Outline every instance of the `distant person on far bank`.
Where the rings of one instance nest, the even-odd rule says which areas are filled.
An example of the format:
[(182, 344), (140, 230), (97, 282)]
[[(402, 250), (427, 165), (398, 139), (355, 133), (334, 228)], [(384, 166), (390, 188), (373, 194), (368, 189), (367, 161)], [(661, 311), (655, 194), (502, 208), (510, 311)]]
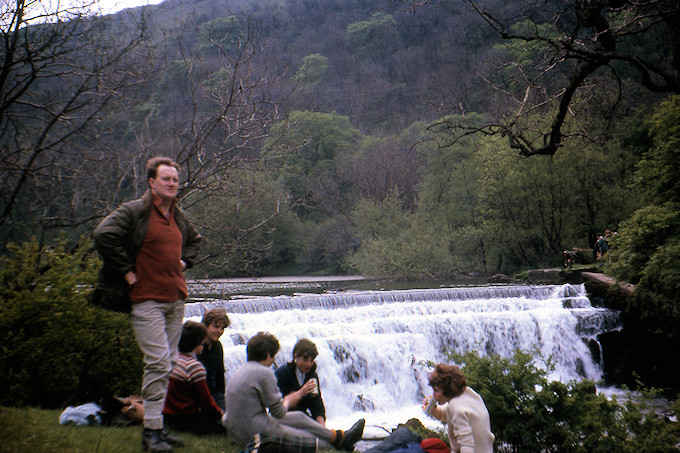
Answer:
[(452, 453), (492, 453), (495, 436), (491, 433), (489, 413), (481, 396), (468, 386), (464, 375), (458, 366), (439, 363), (429, 377), (429, 383), (434, 392), (432, 397), (424, 402), (424, 409), (427, 414), (441, 421), (446, 423)]
[(198, 255), (201, 238), (177, 203), (179, 180), (179, 165), (168, 157), (154, 157), (147, 162), (147, 180), (149, 188), (140, 199), (124, 203), (100, 222), (93, 234), (95, 245), (104, 262), (97, 285), (107, 295), (105, 288), (127, 285), (129, 298), (132, 303), (130, 318), (132, 328), (145, 363), (142, 385), (144, 416), (142, 438), (142, 447), (149, 452), (171, 452), (174, 445), (181, 445), (181, 439), (171, 435), (164, 429), (162, 411), (169, 381), (169, 373), (177, 362), (177, 351), (184, 314), (184, 301), (187, 296), (187, 287), (183, 272), (194, 263)]
[[(597, 260), (601, 263), (599, 264), (601, 267), (604, 263), (604, 259), (605, 255), (609, 249), (608, 240), (604, 233), (603, 235), (599, 235), (597, 240), (594, 246), (595, 251)], [(609, 232), (609, 233), (611, 237), (611, 232)]]
[(207, 327), (207, 335), (203, 343), (203, 349), (197, 356), (198, 360), (205, 366), (207, 385), (213, 398), (219, 407), (224, 411), (226, 407), (225, 402), (225, 377), (224, 354), (220, 338), (224, 332), (224, 329), (230, 325), (230, 321), (224, 309), (220, 308), (214, 308), (205, 312), (202, 319), (202, 323)]
[(321, 395), (318, 375), (316, 371), (317, 367), (315, 360), (318, 355), (317, 347), (311, 340), (302, 338), (296, 343), (293, 350), (293, 360), (277, 369), (275, 373), (280, 391), (289, 403), (289, 410), (305, 412), (318, 422), (325, 426), (326, 417), (324, 404)]
[(571, 269), (576, 262), (577, 252), (570, 250), (565, 250), (563, 251), (564, 263), (564, 268), (566, 268)]

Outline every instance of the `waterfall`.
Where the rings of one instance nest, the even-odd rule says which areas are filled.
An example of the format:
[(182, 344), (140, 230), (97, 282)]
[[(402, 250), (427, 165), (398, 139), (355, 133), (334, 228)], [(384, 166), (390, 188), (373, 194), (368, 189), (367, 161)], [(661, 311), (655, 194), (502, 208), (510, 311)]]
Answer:
[(585, 379), (600, 380), (602, 375), (598, 357), (593, 359), (589, 345), (597, 341), (597, 334), (622, 328), (618, 312), (592, 306), (582, 285), (492, 286), (390, 291), (354, 291), (320, 294), (303, 294), (288, 296), (242, 298), (230, 300), (206, 299), (187, 305), (185, 317), (199, 321), (205, 309), (220, 305), (227, 310), (232, 323), (221, 338), (224, 349), (227, 379), (245, 360), (245, 342), (258, 331), (272, 332), (282, 344), (274, 366), (279, 366), (292, 359), (292, 348), (299, 338), (310, 338), (317, 346), (319, 354), (316, 360), (329, 422), (351, 420), (360, 414), (380, 425), (403, 422), (411, 416), (420, 416), (419, 404), (425, 394), (431, 394), (427, 381), (428, 363), (446, 361), (446, 354), (451, 351), (462, 353), (471, 350), (485, 356), (491, 354), (509, 357), (518, 349), (528, 352), (537, 350), (546, 358), (551, 357), (556, 368), (550, 377), (564, 381)]

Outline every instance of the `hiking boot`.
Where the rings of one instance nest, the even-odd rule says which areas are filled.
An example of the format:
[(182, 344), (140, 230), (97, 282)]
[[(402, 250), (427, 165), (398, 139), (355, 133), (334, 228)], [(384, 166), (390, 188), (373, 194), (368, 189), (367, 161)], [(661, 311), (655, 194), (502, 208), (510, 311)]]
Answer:
[(172, 446), (161, 438), (162, 434), (162, 429), (155, 430), (144, 428), (142, 434), (142, 445), (145, 451), (149, 453), (172, 453)]
[(344, 432), (344, 440), (342, 444), (342, 448), (346, 451), (354, 451), (354, 447), (356, 443), (362, 438), (363, 432), (365, 425), (365, 419), (362, 418), (358, 421), (348, 430)]
[(174, 435), (170, 434), (167, 427), (162, 429), (160, 437), (161, 440), (169, 444), (173, 447), (184, 447), (184, 442), (182, 438)]

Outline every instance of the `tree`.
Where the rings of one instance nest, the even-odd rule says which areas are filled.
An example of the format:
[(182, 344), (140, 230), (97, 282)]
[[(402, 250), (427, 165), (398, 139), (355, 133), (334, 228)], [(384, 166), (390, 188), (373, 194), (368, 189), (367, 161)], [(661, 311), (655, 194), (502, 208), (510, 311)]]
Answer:
[(636, 176), (636, 183), (644, 192), (648, 201), (654, 204), (659, 205), (666, 203), (680, 203), (680, 170), (677, 165), (680, 160), (680, 96), (673, 96), (661, 105), (650, 121), (650, 133), (653, 139), (654, 147), (642, 156)]
[(678, 273), (680, 230), (680, 188), (678, 184), (680, 177), (678, 165), (678, 146), (680, 142), (680, 96), (675, 96), (662, 104), (649, 122), (651, 135), (653, 139), (653, 147), (641, 157), (635, 177), (636, 187), (643, 195), (649, 204), (636, 211), (621, 227), (612, 251), (610, 271), (619, 279), (640, 285), (640, 291), (649, 291), (667, 299), (669, 304), (668, 310), (672, 311), (679, 300), (677, 283), (679, 279)]
[(680, 348), (680, 313), (678, 309), (680, 302), (680, 206), (678, 200), (678, 173), (677, 146), (680, 135), (678, 120), (680, 113), (680, 96), (675, 96), (661, 105), (648, 123), (654, 144), (643, 155), (636, 172), (634, 189), (639, 192), (648, 204), (638, 209), (620, 225), (618, 232), (611, 241), (611, 249), (607, 254), (611, 263), (605, 266), (606, 272), (620, 280), (635, 284), (635, 291), (623, 307), (625, 329), (631, 352), (632, 371), (638, 374), (644, 381), (667, 387), (677, 385), (677, 374), (664, 356), (664, 351)]
[(320, 54), (317, 53), (308, 55), (303, 58), (302, 63), (298, 69), (293, 81), (295, 83), (300, 83), (304, 87), (310, 89), (322, 83), (326, 77), (328, 72), (328, 58)]
[[(101, 127), (110, 106), (125, 100), (120, 94), (143, 78), (146, 67), (142, 59), (147, 31), (146, 18), (142, 13), (137, 21), (113, 24), (107, 18), (88, 16), (91, 2), (69, 2), (67, 7), (59, 2), (41, 2), (33, 0), (4, 1), (0, 11), (2, 39), (0, 54), (0, 172), (2, 179), (0, 186), (0, 226), (10, 234), (33, 231), (36, 224), (59, 226), (78, 224), (90, 215), (81, 205), (93, 190), (91, 174), (83, 171), (83, 159), (89, 160), (96, 151), (84, 154), (103, 132)], [(69, 190), (55, 190), (56, 182), (65, 183)]]
[(353, 234), (360, 243), (360, 247), (347, 257), (348, 266), (364, 275), (371, 275), (388, 276), (394, 278), (417, 278), (430, 277), (423, 265), (432, 259), (422, 259), (424, 254), (430, 255), (435, 248), (430, 247), (423, 243), (420, 238), (412, 234), (411, 229), (413, 214), (403, 210), (399, 192), (396, 188), (392, 188), (383, 200), (374, 201), (367, 199), (362, 199), (356, 204), (352, 217), (355, 226)]
[[(439, 143), (450, 140), (450, 129), (433, 127), (428, 131), (430, 140), (419, 147), (419, 152), (426, 162), (426, 169), (418, 193), (418, 215), (422, 223), (430, 225), (429, 231), (445, 240), (447, 251), (457, 259), (461, 268), (487, 271), (488, 252), (482, 228), (484, 218), (482, 214), (483, 205), (482, 195), (483, 181), (479, 169), (484, 167), (478, 156), (478, 150), (483, 140), (479, 137), (468, 137), (457, 141), (450, 146), (440, 147)], [(474, 124), (482, 120), (481, 116), (473, 114), (454, 120)]]
[(414, 140), (414, 132), (415, 128), (400, 135), (371, 139), (367, 139), (352, 152), (341, 155), (336, 158), (340, 182), (345, 189), (343, 195), (351, 200), (352, 204), (360, 198), (364, 198), (376, 202), (384, 200), (392, 189), (398, 189), (402, 202), (402, 206), (405, 210), (414, 211), (416, 207), (417, 185), (422, 181), (423, 163), (417, 153), (413, 152), (411, 145)]
[(392, 16), (382, 13), (374, 13), (370, 20), (356, 22), (352, 23), (347, 26), (347, 38), (356, 50), (359, 56), (365, 58), (382, 59), (393, 49), (398, 45), (399, 34), (397, 32), (397, 24)]
[[(205, 217), (192, 219), (201, 227), (207, 241), (215, 245), (210, 254), (222, 256), (239, 248), (238, 238), (253, 234), (282, 212), (286, 204), (285, 196), (261, 211), (250, 226), (234, 221), (239, 234), (223, 235), (226, 223), (216, 224), (220, 207), (226, 212), (233, 199), (246, 200), (260, 189), (249, 184), (259, 184), (264, 180), (251, 175), (264, 169), (259, 163), (260, 147), (280, 114), (278, 104), (287, 94), (284, 75), (275, 71), (268, 50), (253, 31), (240, 26), (242, 22), (231, 16), (196, 24), (190, 14), (178, 25), (166, 30), (146, 29), (146, 8), (106, 18), (82, 16), (69, 16), (64, 20), (62, 11), (53, 12), (54, 23), (34, 24), (24, 19), (32, 4), (20, 2), (14, 12), (18, 24), (13, 25), (14, 36), (4, 35), (9, 52), (4, 63), (2, 125), (2, 200), (0, 218), (13, 228), (2, 229), (3, 240), (25, 239), (36, 230), (26, 226), (50, 219), (48, 227), (90, 229), (93, 221), (108, 213), (123, 201), (140, 196), (147, 188), (144, 165), (151, 156), (167, 155), (181, 164), (183, 205), (191, 216), (193, 206), (213, 202), (213, 211), (200, 210)], [(267, 247), (244, 239), (243, 247)]]
[(321, 112), (325, 111), (328, 104), (328, 98), (327, 94), (332, 73), (329, 69), (329, 58), (318, 53), (306, 55), (302, 58), (302, 62), (298, 67), (294, 76), (290, 79), (290, 83), (296, 88), (291, 99), (291, 104), (296, 106), (297, 110), (305, 110)]
[[(264, 171), (269, 171), (278, 164), (261, 156), (261, 148), (271, 136), (270, 127), (280, 119), (279, 105), (289, 93), (282, 85), (285, 75), (274, 71), (266, 47), (252, 30), (244, 31), (237, 46), (229, 41), (230, 49), (221, 49), (219, 54), (181, 60), (181, 78), (186, 82), (180, 94), (187, 99), (182, 110), (172, 110), (160, 115), (150, 127), (139, 128), (138, 143), (148, 153), (162, 153), (167, 149), (174, 150), (173, 155), (182, 168), (184, 206), (191, 211), (196, 206), (196, 220), (211, 247), (207, 248), (212, 267), (244, 272), (252, 266), (254, 257), (267, 256), (270, 245), (269, 230), (275, 219), (285, 213), (293, 203), (285, 193), (265, 191), (271, 186), (270, 178), (259, 176)], [(244, 200), (262, 209), (257, 211), (240, 207)], [(240, 215), (226, 217), (221, 214), (239, 209)], [(274, 151), (282, 145), (273, 137), (271, 147)], [(241, 257), (240, 265), (235, 261), (233, 257)]]
[[(628, 1), (624, 0), (553, 0), (537, 3), (529, 1), (509, 5), (493, 0), (485, 1), (469, 0), (470, 6), (509, 44), (506, 58), (499, 54), (500, 66), (507, 70), (499, 76), (490, 73), (485, 79), (498, 95), (507, 97), (509, 103), (498, 112), (498, 119), (478, 128), (470, 128), (460, 124), (450, 124), (462, 134), (475, 133), (500, 134), (508, 138), (511, 146), (525, 156), (554, 154), (567, 138), (584, 135), (597, 140), (599, 134), (589, 129), (590, 115), (602, 115), (603, 108), (635, 104), (637, 95), (627, 87), (633, 79), (652, 96), (657, 93), (680, 93), (680, 8), (675, 0)], [(546, 126), (530, 120), (537, 113), (549, 118)], [(420, 5), (431, 3), (426, 0)]]
[(233, 49), (238, 49), (241, 42), (245, 37), (242, 30), (239, 19), (232, 15), (227, 17), (219, 17), (203, 24), (200, 31), (201, 41), (198, 50), (202, 53), (219, 53), (217, 52), (227, 53)]
[[(342, 154), (348, 154), (358, 147), (363, 137), (350, 123), (348, 118), (337, 114), (303, 111), (293, 111), (286, 120), (276, 124), (272, 133), (273, 137), (265, 143), (265, 156), (280, 162), (286, 190), (300, 207), (298, 211), (300, 215), (313, 217), (319, 213), (347, 212), (347, 207), (342, 198), (335, 197), (333, 203), (327, 186), (336, 180), (337, 171), (335, 159)], [(336, 189), (333, 194), (340, 195)], [(271, 149), (275, 143), (277, 148)]]

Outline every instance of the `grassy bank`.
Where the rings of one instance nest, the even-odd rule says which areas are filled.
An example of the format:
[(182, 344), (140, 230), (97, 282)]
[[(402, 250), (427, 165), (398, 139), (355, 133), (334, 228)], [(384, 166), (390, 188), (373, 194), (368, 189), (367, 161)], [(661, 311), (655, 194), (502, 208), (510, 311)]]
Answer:
[[(41, 453), (45, 452), (62, 453), (66, 452), (71, 453), (117, 453), (142, 452), (141, 441), (141, 426), (121, 427), (81, 427), (60, 425), (58, 420), (60, 411), (31, 408), (10, 408), (2, 407), (0, 411), (0, 452), (15, 453)], [(205, 453), (237, 453), (241, 450), (229, 441), (225, 435), (196, 436), (182, 433), (186, 445), (182, 448), (176, 448), (177, 452)]]

